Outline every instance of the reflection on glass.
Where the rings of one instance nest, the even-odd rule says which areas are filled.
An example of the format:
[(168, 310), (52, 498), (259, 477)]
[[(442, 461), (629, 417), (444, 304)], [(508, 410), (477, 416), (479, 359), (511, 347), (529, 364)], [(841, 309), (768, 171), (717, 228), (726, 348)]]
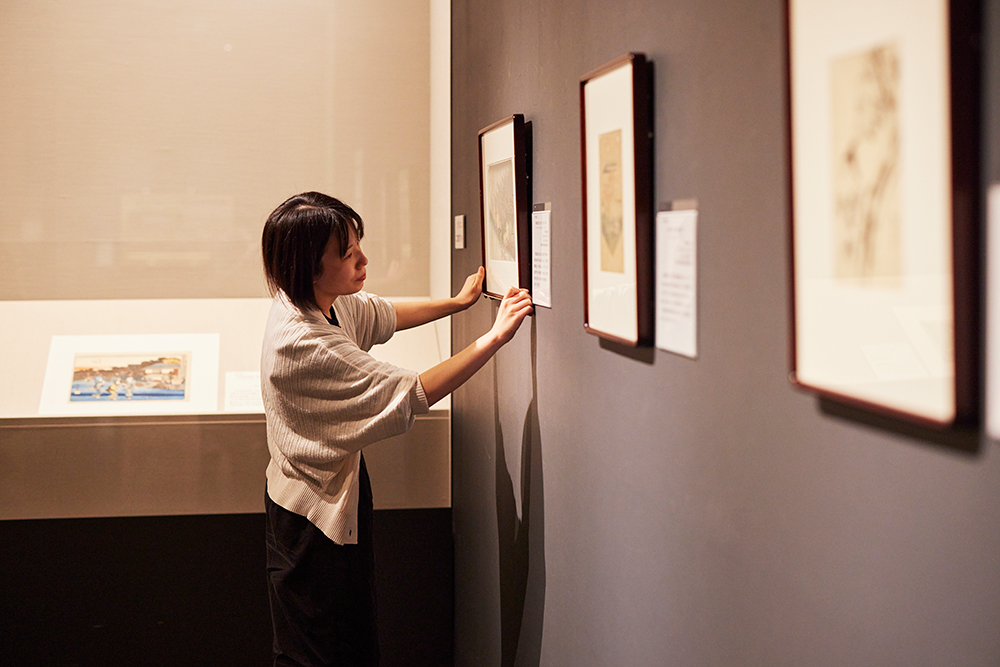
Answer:
[(126, 0), (56, 1), (43, 3), (6, 3), (0, 11), (0, 86), (7, 92), (0, 114), (0, 300), (231, 297), (264, 297), (259, 258), (260, 229), (268, 212), (292, 193), (316, 189), (348, 200), (366, 220), (365, 250), (374, 260), (367, 289), (387, 295), (429, 294), (429, 5), (424, 3), (283, 0), (252, 5), (211, 0), (183, 6)]

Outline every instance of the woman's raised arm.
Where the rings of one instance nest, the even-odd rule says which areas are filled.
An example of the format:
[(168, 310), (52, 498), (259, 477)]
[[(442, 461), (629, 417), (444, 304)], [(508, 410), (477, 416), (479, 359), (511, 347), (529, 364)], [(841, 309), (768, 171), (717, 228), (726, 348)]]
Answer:
[(423, 387), (429, 405), (432, 405), (459, 387), (477, 371), (505, 344), (511, 339), (525, 317), (532, 312), (531, 298), (527, 290), (511, 287), (501, 302), (496, 320), (489, 331), (460, 352), (439, 364), (420, 374), (419, 379)]
[(396, 302), (392, 304), (396, 312), (397, 323), (395, 327), (397, 331), (411, 328), (463, 311), (475, 303), (481, 293), (485, 271), (481, 266), (478, 271), (468, 277), (458, 295), (451, 298), (417, 302)]

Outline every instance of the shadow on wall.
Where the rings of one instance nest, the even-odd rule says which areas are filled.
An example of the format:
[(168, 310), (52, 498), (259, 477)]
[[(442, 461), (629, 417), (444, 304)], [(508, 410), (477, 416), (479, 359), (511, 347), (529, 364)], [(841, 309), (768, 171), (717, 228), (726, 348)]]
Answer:
[(875, 413), (870, 410), (855, 407), (826, 398), (818, 398), (819, 411), (827, 416), (910, 438), (927, 445), (934, 446), (975, 457), (982, 454), (979, 431), (976, 424), (959, 424), (948, 428), (938, 429)]
[[(494, 369), (494, 392), (496, 440), (496, 502), (499, 558), (501, 640), (501, 667), (539, 664), (545, 599), (544, 517), (541, 438), (537, 407), (536, 328), (535, 319), (531, 318), (530, 338), (531, 352), (530, 366), (532, 394), (523, 422), (520, 453), (520, 488), (516, 492), (513, 478), (508, 466), (501, 420), (499, 384)], [(520, 493), (521, 515), (517, 512), (515, 492)]]

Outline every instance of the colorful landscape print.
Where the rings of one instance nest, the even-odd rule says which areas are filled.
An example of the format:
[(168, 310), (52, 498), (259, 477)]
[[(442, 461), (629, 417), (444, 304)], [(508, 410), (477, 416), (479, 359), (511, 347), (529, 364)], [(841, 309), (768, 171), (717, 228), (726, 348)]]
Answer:
[(69, 398), (70, 402), (110, 402), (178, 400), (182, 401), (187, 399), (188, 376), (190, 364), (190, 352), (179, 353), (123, 354), (77, 354), (74, 358), (73, 379)]

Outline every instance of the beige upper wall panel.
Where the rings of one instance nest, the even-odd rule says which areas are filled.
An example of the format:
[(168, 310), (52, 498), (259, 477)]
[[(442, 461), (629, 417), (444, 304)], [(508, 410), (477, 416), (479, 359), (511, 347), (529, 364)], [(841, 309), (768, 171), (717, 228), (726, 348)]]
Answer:
[(364, 245), (373, 263), (367, 288), (378, 293), (403, 296), (429, 293), (429, 12), (427, 3), (286, 0), (248, 3), (217, 2), (160, 3), (120, 0), (81, 3), (65, 0), (45, 3), (7, 2), (0, 9), (0, 300), (231, 297), (252, 297), (264, 295), (258, 256), (261, 225), (267, 214), (288, 195), (315, 188), (355, 205), (368, 224)]

